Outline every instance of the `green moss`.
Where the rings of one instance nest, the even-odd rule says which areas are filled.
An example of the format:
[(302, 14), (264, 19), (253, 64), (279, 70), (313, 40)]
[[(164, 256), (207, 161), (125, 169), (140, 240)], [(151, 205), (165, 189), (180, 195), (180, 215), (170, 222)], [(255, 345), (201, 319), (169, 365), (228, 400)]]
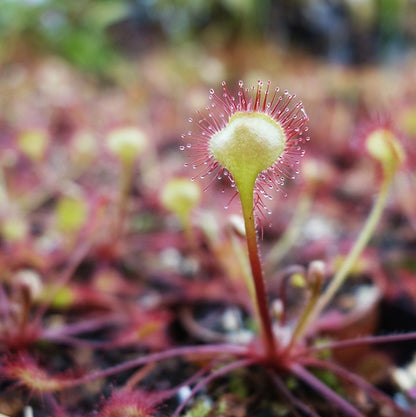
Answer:
[(206, 402), (202, 401), (198, 401), (192, 408), (192, 409), (187, 412), (185, 416), (186, 417), (204, 417), (208, 415), (208, 414), (211, 410), (211, 408)]

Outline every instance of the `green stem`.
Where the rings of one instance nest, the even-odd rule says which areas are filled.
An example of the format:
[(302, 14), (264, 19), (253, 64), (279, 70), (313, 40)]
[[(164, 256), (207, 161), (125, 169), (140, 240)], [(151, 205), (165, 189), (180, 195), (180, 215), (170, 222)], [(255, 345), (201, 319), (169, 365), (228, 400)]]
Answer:
[(191, 211), (190, 211), (183, 214), (185, 215), (180, 216), (180, 221), (187, 241), (188, 245), (191, 250), (196, 250), (197, 246), (197, 245), (193, 228), (191, 218)]
[(322, 284), (324, 276), (320, 273), (311, 273), (309, 270), (307, 279), (310, 283), (310, 290), (311, 294), (307, 304), (303, 311), (298, 323), (294, 331), (291, 339), (287, 348), (289, 352), (296, 343), (300, 336), (304, 333), (306, 326), (308, 322), (308, 319), (316, 305), (322, 288)]
[(239, 264), (247, 287), (249, 291), (250, 297), (256, 303), (255, 290), (249, 261), (247, 258), (247, 253), (244, 246), (242, 241), (239, 238), (234, 232), (230, 231), (229, 236), (235, 257)]
[(326, 307), (347, 278), (350, 272), (356, 263), (359, 257), (371, 238), (384, 210), (387, 201), (388, 193), (393, 181), (394, 173), (388, 173), (386, 171), (379, 193), (371, 211), (362, 230), (349, 253), (331, 281), (325, 292), (320, 296), (311, 312), (299, 321), (295, 330), (298, 339), (302, 336), (308, 326)]
[(0, 211), (1, 211), (7, 207), (9, 203), (9, 199), (8, 190), (4, 173), (3, 168), (4, 167), (0, 166)]
[(301, 195), (290, 222), (288, 226), (276, 244), (272, 248), (267, 256), (266, 273), (271, 272), (279, 263), (289, 251), (298, 238), (302, 230), (302, 227), (312, 204), (312, 192), (307, 191)]
[(254, 181), (252, 187), (242, 187), (239, 190), (245, 224), (247, 244), (252, 275), (255, 291), (255, 296), (260, 322), (264, 346), (268, 357), (272, 358), (276, 355), (275, 345), (275, 341), (269, 312), (264, 280), (258, 249), (257, 234), (256, 232), (253, 202)]
[(121, 169), (120, 189), (119, 200), (118, 200), (116, 217), (115, 234), (116, 237), (120, 237), (123, 233), (124, 226), (127, 210), (127, 205), (129, 200), (130, 192), (133, 180), (134, 166), (133, 161), (129, 162), (122, 162)]

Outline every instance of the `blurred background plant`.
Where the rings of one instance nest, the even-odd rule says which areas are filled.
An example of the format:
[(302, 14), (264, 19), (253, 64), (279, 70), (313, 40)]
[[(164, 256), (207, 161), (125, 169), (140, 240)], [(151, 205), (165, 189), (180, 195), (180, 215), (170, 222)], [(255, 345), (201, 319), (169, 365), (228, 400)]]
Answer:
[(336, 62), (361, 64), (395, 59), (415, 43), (416, 35), (416, 6), (413, 0), (278, 0), (214, 0), (210, 1), (164, 0), (93, 0), (66, 2), (55, 0), (3, 0), (0, 18), (0, 35), (2, 39), (0, 55), (3, 62), (27, 58), (41, 52), (52, 52), (64, 58), (81, 69), (103, 73), (112, 64), (121, 49), (134, 55), (139, 51), (149, 49), (166, 42), (176, 45), (186, 42), (201, 43), (215, 47), (224, 42), (234, 42), (239, 40), (268, 39), (285, 48), (298, 47)]
[[(416, 2), (412, 0), (40, 0), (0, 0), (0, 360), (16, 366), (29, 356), (33, 370), (47, 377), (75, 367), (90, 372), (123, 362), (133, 355), (185, 344), (229, 340), (245, 343), (253, 338), (250, 298), (244, 285), (249, 276), (239, 207), (222, 179), (204, 193), (197, 183), (182, 182), (191, 175), (183, 169), (184, 155), (178, 150), (188, 136), (187, 118), (205, 105), (209, 88), (219, 88), (222, 79), (233, 85), (242, 78), (247, 86), (267, 79), (300, 95), (309, 115), (311, 140), (297, 180), (289, 182), (270, 204), (274, 214), (265, 221), (262, 244), (274, 319), (282, 318), (282, 306), (278, 294), (287, 290), (283, 302), (289, 306), (288, 322), (295, 317), (304, 299), (301, 289), (293, 284), (309, 263), (320, 258), (328, 266), (328, 276), (334, 275), (362, 225), (380, 182), (380, 170), (366, 158), (360, 137), (368, 119), (376, 112), (402, 142), (405, 156), (404, 168), (397, 174), (385, 213), (375, 235), (348, 277), (352, 287), (343, 288), (335, 303), (339, 311), (354, 310), (345, 320), (355, 329), (334, 331), (330, 321), (321, 325), (336, 340), (357, 335), (356, 321), (363, 319), (365, 333), (413, 331), (416, 314), (415, 272), (416, 188)], [(80, 416), (91, 412), (103, 394), (109, 399), (124, 382), (121, 377), (67, 396), (37, 395), (29, 385), (23, 396), (10, 381), (0, 381), (0, 413), (10, 416), (20, 415), (29, 398), (37, 416), (46, 408)], [(376, 385), (380, 380), (397, 402), (408, 408), (413, 400), (412, 358), (416, 347), (409, 343), (360, 355), (362, 360), (346, 364)], [(130, 387), (140, 380), (152, 383), (168, 368), (184, 371), (183, 363), (169, 363), (166, 368), (148, 367), (131, 376)], [(262, 398), (264, 381), (253, 388), (256, 398)], [(370, 353), (377, 371), (364, 366)], [(218, 402), (233, 403), (232, 398), (221, 394)], [(358, 293), (360, 312), (351, 308)], [(230, 387), (241, 408), (241, 396)], [(290, 413), (281, 402), (279, 414)], [(16, 351), (23, 354), (19, 360), (10, 355)], [(292, 380), (286, 384), (302, 391)], [(394, 381), (388, 369), (396, 369)], [(254, 407), (248, 398), (243, 406)], [(366, 402), (358, 393), (355, 401)], [(265, 406), (277, 400), (269, 397)], [(345, 354), (335, 359), (347, 361)]]

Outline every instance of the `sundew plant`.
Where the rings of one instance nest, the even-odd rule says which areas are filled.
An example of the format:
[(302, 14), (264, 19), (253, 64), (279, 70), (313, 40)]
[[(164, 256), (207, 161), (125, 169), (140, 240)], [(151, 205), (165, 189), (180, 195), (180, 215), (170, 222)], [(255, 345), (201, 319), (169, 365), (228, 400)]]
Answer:
[(232, 97), (223, 82), (223, 94), (219, 96), (211, 89), (210, 94), (211, 105), (205, 109), (209, 112), (207, 116), (200, 114), (197, 123), (201, 133), (193, 137), (195, 144), (190, 143), (185, 145), (192, 150), (192, 168), (199, 170), (198, 175), (202, 178), (209, 174), (219, 177), (225, 176), (229, 178), (232, 187), (236, 187), (242, 206), (250, 263), (253, 276), (257, 306), (260, 318), (265, 350), (272, 358), (275, 354), (275, 342), (267, 306), (267, 301), (258, 249), (256, 230), (256, 219), (262, 211), (267, 210), (264, 199), (272, 199), (271, 192), (283, 185), (285, 177), (292, 177), (299, 164), (299, 159), (303, 154), (300, 144), (309, 139), (303, 135), (308, 118), (301, 102), (291, 106), (294, 96), (285, 91), (283, 95), (278, 95), (279, 89), (270, 92), (270, 81), (262, 94), (263, 85), (260, 81), (253, 97), (248, 97), (249, 92), (240, 80), (237, 98)]
[[(404, 152), (397, 138), (391, 130), (381, 126), (368, 133), (364, 145), (369, 154), (380, 163), (383, 174), (381, 190), (372, 210), (354, 245), (325, 291), (321, 295), (324, 273), (324, 265), (318, 261), (311, 262), (305, 278), (310, 294), (309, 300), (295, 324), (289, 326), (289, 332), (282, 332), (279, 324), (271, 321), (260, 257), (257, 232), (260, 228), (264, 210), (270, 215), (264, 200), (272, 198), (271, 192), (281, 189), (286, 178), (294, 179), (293, 174), (298, 172), (299, 158), (304, 155), (301, 145), (310, 139), (306, 135), (308, 118), (301, 102), (293, 102), (295, 96), (286, 91), (279, 95), (279, 88), (270, 89), (270, 81), (265, 85), (259, 80), (257, 87), (246, 88), (240, 80), (236, 97), (231, 94), (223, 82), (222, 94), (218, 95), (211, 89), (209, 98), (211, 102), (205, 109), (207, 114), (198, 113), (197, 120), (189, 120), (197, 125), (197, 134), (188, 133), (190, 141), (183, 149), (190, 149), (193, 168), (201, 179), (210, 174), (219, 179), (227, 177), (239, 196), (243, 214), (248, 253), (251, 269), (256, 307), (261, 336), (261, 342), (251, 360), (263, 364), (273, 370), (274, 379), (280, 387), (285, 386), (280, 379), (280, 372), (290, 372), (317, 391), (323, 397), (332, 402), (347, 415), (356, 416), (363, 415), (357, 408), (324, 385), (309, 372), (304, 365), (309, 363), (320, 366), (312, 352), (317, 351), (310, 344), (314, 339), (305, 337), (311, 324), (327, 306), (348, 275), (372, 235), (383, 210), (394, 175), (404, 160)], [(365, 382), (346, 370), (336, 367), (339, 375), (365, 386)], [(379, 338), (383, 342), (415, 337), (410, 335)], [(311, 415), (315, 414), (297, 400), (293, 400), (295, 406)], [(356, 339), (349, 344), (366, 343), (370, 340)], [(336, 347), (337, 343), (324, 346), (328, 349)], [(382, 393), (368, 387), (369, 391), (376, 392), (384, 397)], [(379, 341), (375, 337), (371, 342)], [(385, 399), (391, 405), (391, 400)]]
[[(158, 164), (150, 137), (132, 123), (108, 128), (99, 158), (115, 165), (118, 175), (114, 180), (114, 193), (96, 193), (98, 173), (91, 179), (85, 173), (97, 154), (90, 132), (78, 131), (70, 141), (75, 161), (74, 178), (67, 196), (42, 184), (39, 200), (22, 201), (18, 211), (7, 188), (7, 174), (0, 177), (2, 200), (15, 210), (15, 220), (2, 224), (2, 235), (10, 263), (3, 259), (5, 277), (0, 286), (0, 387), (15, 400), (17, 392), (25, 392), (24, 417), (30, 417), (33, 410), (28, 404), (34, 401), (44, 413), (37, 416), (157, 417), (258, 416), (249, 387), (256, 384), (268, 388), (255, 396), (267, 415), (285, 416), (408, 417), (416, 416), (411, 407), (412, 388), (407, 393), (406, 401), (397, 402), (390, 387), (378, 386), (340, 360), (340, 352), (381, 344), (388, 346), (416, 339), (416, 332), (374, 336), (371, 330), (352, 338), (340, 336), (352, 318), (362, 315), (359, 304), (339, 305), (336, 298), (348, 285), (381, 219), (395, 178), (405, 164), (407, 151), (395, 129), (387, 123), (376, 122), (361, 136), (360, 157), (377, 166), (379, 190), (368, 206), (368, 215), (331, 272), (325, 260), (307, 256), (303, 265), (280, 266), (272, 277), (265, 259), (264, 238), (271, 222), (280, 219), (279, 203), (286, 198), (286, 183), (301, 176), (314, 138), (309, 141), (309, 119), (304, 104), (288, 91), (273, 87), (271, 81), (247, 88), (241, 81), (233, 88), (223, 83), (219, 90), (210, 89), (207, 106), (191, 115), (189, 132), (182, 135), (179, 156), (186, 156), (186, 169), (168, 177)], [(28, 217), (34, 213), (37, 222), (52, 205), (54, 212), (53, 223), (68, 238), (58, 247), (54, 247), (49, 258), (43, 259), (28, 232)], [(39, 168), (50, 152), (50, 136), (45, 130), (20, 132), (18, 143), (23, 162), (41, 178), (45, 173)], [(213, 196), (209, 204), (225, 214), (223, 197), (216, 199), (217, 184), (230, 189), (229, 203), (243, 216), (232, 216), (232, 222), (212, 226), (203, 209), (204, 199), (200, 184)], [(298, 195), (299, 204), (305, 214), (304, 195), (310, 200), (321, 184), (317, 178), (326, 173), (325, 152), (313, 161), (315, 172)], [(296, 252), (299, 208), (293, 207), (295, 221), (283, 235), (285, 253)], [(237, 305), (237, 314), (222, 317), (227, 323), (219, 331), (214, 310), (219, 301), (227, 306), (228, 313)], [(156, 222), (166, 217), (177, 222), (175, 232), (167, 232)], [(147, 185), (155, 183), (154, 171), (162, 172), (159, 195)], [(205, 300), (208, 319), (199, 321), (195, 311)], [(139, 215), (135, 223), (130, 220), (133, 212), (142, 212), (156, 224), (148, 226)], [(12, 400), (0, 417), (15, 415)], [(36, 264), (39, 274), (30, 269), (20, 266)], [(81, 193), (78, 184), (82, 184), (88, 192)], [(134, 227), (143, 232), (136, 237)]]

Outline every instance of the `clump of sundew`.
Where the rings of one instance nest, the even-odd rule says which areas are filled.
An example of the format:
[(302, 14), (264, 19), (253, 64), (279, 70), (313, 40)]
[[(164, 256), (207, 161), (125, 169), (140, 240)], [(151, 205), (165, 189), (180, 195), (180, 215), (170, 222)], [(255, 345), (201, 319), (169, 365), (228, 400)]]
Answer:
[[(387, 342), (401, 339), (397, 337), (359, 339), (345, 342), (333, 342), (316, 347), (317, 336), (311, 314), (319, 299), (323, 276), (327, 273), (321, 261), (311, 261), (309, 268), (303, 267), (298, 275), (290, 281), (308, 295), (303, 312), (286, 322), (277, 314), (268, 318), (269, 308), (266, 297), (258, 296), (260, 284), (253, 291), (260, 324), (260, 336), (254, 331), (251, 343), (246, 340), (237, 342), (176, 347), (153, 353), (151, 349), (163, 349), (166, 345), (151, 345), (143, 334), (152, 330), (154, 323), (140, 308), (130, 308), (130, 301), (158, 308), (173, 301), (176, 309), (190, 301), (184, 290), (179, 297), (167, 290), (160, 295), (153, 287), (148, 291), (134, 284), (146, 278), (147, 270), (133, 271), (119, 258), (105, 259), (104, 267), (115, 267), (117, 261), (129, 276), (130, 290), (118, 300), (111, 296), (112, 290), (96, 295), (97, 285), (91, 285), (88, 274), (93, 252), (82, 266), (79, 261), (87, 253), (82, 238), (67, 262), (66, 257), (59, 258), (56, 264), (47, 263), (44, 271), (49, 274), (52, 282), (61, 268), (66, 276), (58, 282), (68, 282), (68, 276), (76, 276), (76, 285), (64, 285), (58, 303), (50, 305), (52, 314), (44, 319), (44, 328), (40, 328), (41, 337), (33, 339), (49, 346), (55, 342), (64, 355), (67, 346), (73, 348), (78, 361), (87, 358), (90, 350), (104, 349), (95, 356), (106, 358), (107, 351), (121, 363), (113, 367), (103, 369), (101, 362), (95, 372), (86, 367), (86, 373), (78, 378), (66, 378), (61, 382), (59, 372), (55, 375), (38, 365), (38, 370), (31, 368), (44, 385), (34, 393), (49, 399), (55, 396), (57, 402), (66, 397), (67, 392), (54, 396), (54, 392), (69, 389), (96, 379), (110, 377), (121, 372), (139, 368), (131, 378), (133, 384), (154, 367), (171, 358), (179, 357), (195, 364), (198, 368), (189, 380), (176, 385), (169, 396), (183, 384), (188, 398), (183, 398), (174, 415), (178, 416), (192, 398), (217, 378), (226, 378), (238, 368), (261, 367), (270, 374), (270, 381), (280, 394), (286, 409), (312, 416), (317, 414), (308, 404), (302, 383), (313, 388), (335, 407), (343, 411), (345, 415), (362, 416), (357, 405), (353, 405), (325, 385), (310, 369), (325, 369), (354, 385), (387, 407), (390, 414), (403, 412), (393, 403), (363, 380), (331, 362), (321, 354), (353, 344)], [(248, 235), (253, 284), (262, 274), (257, 236), (263, 216), (267, 218), (266, 202), (281, 185), (284, 177), (293, 177), (297, 170), (297, 163), (302, 153), (305, 130), (306, 116), (300, 104), (298, 108), (288, 93), (274, 93), (259, 85), (258, 89), (244, 89), (235, 95), (223, 90), (228, 96), (211, 97), (215, 105), (195, 118), (193, 123), (200, 123), (203, 128), (188, 136), (184, 146), (194, 157), (206, 147), (211, 159), (194, 163), (201, 176), (212, 172), (210, 164), (217, 158), (219, 162), (217, 174), (212, 179), (228, 177), (243, 200), (245, 229), (238, 232), (239, 240)], [(134, 389), (123, 397), (124, 389), (115, 389), (113, 395), (96, 408), (98, 413), (142, 414), (146, 412), (136, 400)], [(7, 374), (7, 381), (20, 380), (27, 389), (32, 383), (25, 374), (17, 372)], [(293, 126), (292, 146), (282, 147), (286, 140), (285, 126)], [(142, 246), (152, 250), (153, 236), (138, 236)], [(242, 112), (228, 115), (220, 111), (225, 102), (229, 109), (233, 104)], [(123, 361), (120, 357), (126, 339), (132, 360)], [(293, 380), (293, 375), (297, 376), (297, 388), (288, 389), (288, 379)], [(177, 285), (181, 278), (171, 273), (169, 284)], [(109, 331), (115, 340), (96, 340), (96, 335), (105, 337)], [(29, 284), (23, 278), (18, 287), (27, 292)], [(67, 309), (71, 321), (67, 323), (61, 309)], [(248, 153), (250, 141), (254, 141), (256, 152)], [(110, 151), (122, 165), (124, 156)], [(253, 186), (253, 174), (269, 164), (273, 165), (257, 173)], [(238, 150), (241, 134), (245, 139), (244, 146)], [(221, 286), (223, 276), (213, 277)], [(271, 111), (274, 107), (278, 109), (273, 119)], [(216, 140), (209, 147), (209, 136)], [(82, 222), (75, 222), (74, 233), (79, 226)], [(51, 381), (49, 386), (43, 382), (46, 377)], [(263, 152), (273, 155), (268, 159), (264, 157)], [(138, 317), (138, 325), (133, 321), (131, 316)], [(403, 335), (403, 341), (415, 335)], [(151, 351), (143, 355), (143, 346)], [(209, 287), (203, 281), (200, 289)], [(84, 223), (88, 226), (92, 213)], [(279, 146), (270, 146), (268, 139)], [(197, 334), (190, 331), (190, 335), (197, 339)], [(282, 290), (277, 301), (284, 298)], [(167, 323), (162, 316), (159, 324)], [(391, 166), (390, 161), (380, 165)], [(55, 195), (65, 195), (65, 190)], [(274, 158), (279, 161), (275, 167)], [(55, 204), (57, 196), (51, 202)], [(71, 233), (70, 228), (64, 233)], [(117, 402), (120, 397), (123, 403)]]
[[(366, 137), (366, 150), (381, 164), (384, 175), (384, 181), (379, 196), (369, 217), (354, 246), (326, 291), (320, 296), (324, 274), (321, 263), (312, 263), (306, 276), (311, 296), (287, 341), (278, 340), (270, 318), (258, 248), (254, 210), (265, 208), (262, 198), (272, 198), (266, 189), (278, 189), (284, 179), (282, 172), (290, 176), (302, 152), (299, 144), (305, 141), (303, 134), (308, 119), (301, 103), (289, 106), (293, 96), (286, 92), (278, 97), (278, 89), (269, 97), (269, 82), (263, 96), (262, 91), (263, 84), (259, 81), (257, 89), (253, 88), (254, 95), (249, 97), (249, 89), (245, 89), (240, 81), (237, 97), (231, 96), (223, 83), (223, 94), (218, 97), (212, 89), (209, 96), (213, 103), (206, 108), (207, 114), (198, 113), (197, 123), (198, 133), (182, 137), (192, 141), (182, 148), (191, 150), (192, 166), (201, 178), (213, 174), (221, 178), (226, 175), (239, 194), (245, 223), (247, 245), (254, 287), (258, 317), (262, 335), (261, 362), (291, 372), (305, 383), (313, 388), (347, 414), (353, 416), (363, 416), (358, 410), (318, 380), (301, 365), (302, 360), (295, 358), (300, 348), (304, 349), (304, 335), (310, 323), (323, 311), (343, 282), (373, 233), (386, 202), (387, 193), (395, 173), (403, 160), (403, 151), (395, 135), (386, 130), (374, 131)], [(295, 401), (302, 410), (303, 405)]]

